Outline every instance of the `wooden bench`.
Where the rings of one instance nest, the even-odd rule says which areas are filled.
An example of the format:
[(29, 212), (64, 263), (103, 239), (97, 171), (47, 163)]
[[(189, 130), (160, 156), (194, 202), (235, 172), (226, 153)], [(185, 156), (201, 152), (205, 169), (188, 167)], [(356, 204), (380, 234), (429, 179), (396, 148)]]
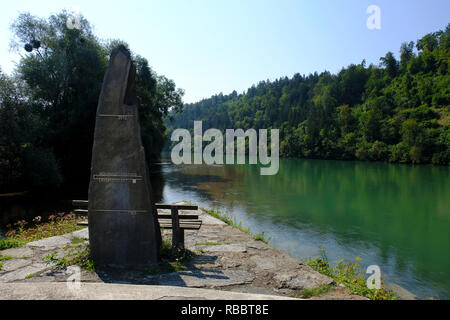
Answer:
[[(202, 220), (200, 220), (198, 214), (179, 214), (179, 210), (198, 210), (198, 206), (191, 205), (163, 204), (155, 204), (156, 209), (167, 209), (171, 210), (171, 214), (158, 213), (158, 221), (162, 229), (172, 229), (172, 248), (184, 249), (184, 230), (199, 230), (202, 224)], [(73, 200), (72, 203), (75, 208), (74, 213), (81, 215), (88, 215), (88, 200)]]

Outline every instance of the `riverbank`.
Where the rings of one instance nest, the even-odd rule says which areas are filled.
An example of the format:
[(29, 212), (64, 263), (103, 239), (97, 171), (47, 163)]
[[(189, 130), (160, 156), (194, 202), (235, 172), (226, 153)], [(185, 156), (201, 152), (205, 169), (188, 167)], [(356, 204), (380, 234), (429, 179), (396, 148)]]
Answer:
[[(363, 297), (351, 294), (347, 288), (335, 284), (332, 278), (323, 275), (284, 253), (273, 248), (249, 234), (243, 232), (200, 210), (198, 214), (203, 223), (199, 231), (186, 231), (185, 238), (186, 249), (194, 254), (176, 272), (163, 273), (152, 270), (119, 272), (112, 270), (86, 268), (82, 269), (80, 279), (82, 283), (115, 283), (135, 285), (152, 285), (210, 289), (251, 294), (259, 294), (284, 297), (302, 297), (306, 294), (312, 299), (364, 299)], [(8, 259), (2, 261), (3, 266), (0, 272), (0, 283), (65, 283), (70, 276), (58, 261), (66, 261), (81, 262), (73, 252), (82, 252), (88, 243), (88, 229), (81, 230), (67, 234), (28, 243), (22, 247), (4, 250), (0, 254)], [(164, 230), (163, 235), (165, 239), (170, 238), (170, 230)], [(314, 293), (320, 294), (314, 297)]]
[(365, 271), (371, 265), (379, 265), (383, 279), (390, 285), (394, 283), (409, 291), (418, 299), (448, 299), (450, 290), (450, 259), (448, 254), (450, 243), (445, 241), (449, 227), (450, 188), (449, 169), (440, 167), (397, 165), (390, 164), (335, 161), (280, 159), (280, 173), (274, 177), (261, 177), (254, 166), (238, 165), (208, 166), (204, 165), (178, 166), (169, 163), (161, 166), (160, 171), (164, 179), (163, 203), (172, 203), (186, 198), (202, 207), (216, 209), (243, 222), (244, 227), (250, 226), (254, 233), (265, 233), (274, 247), (301, 261), (318, 256), (321, 246), (325, 249), (329, 263), (334, 267), (342, 260), (358, 262)]

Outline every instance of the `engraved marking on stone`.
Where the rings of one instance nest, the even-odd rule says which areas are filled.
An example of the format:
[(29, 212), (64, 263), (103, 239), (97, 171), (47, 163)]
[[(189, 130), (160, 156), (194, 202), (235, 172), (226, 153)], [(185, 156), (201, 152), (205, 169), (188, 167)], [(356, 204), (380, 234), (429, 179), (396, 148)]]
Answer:
[(97, 175), (105, 175), (122, 176), (134, 176), (141, 177), (136, 173), (126, 173), (128, 172), (116, 173), (101, 172)]
[(143, 181), (143, 177), (138, 175), (134, 173), (105, 173), (101, 172), (103, 173), (93, 175), (93, 179), (98, 182), (131, 182), (135, 184), (139, 181)]
[(112, 209), (108, 210), (100, 209), (94, 209), (93, 211), (99, 212), (110, 213), (128, 213), (132, 215), (148, 213), (148, 211), (144, 210), (116, 210)]
[(99, 117), (108, 117), (117, 118), (117, 119), (122, 121), (127, 120), (135, 116), (133, 115), (124, 115), (126, 114), (120, 115), (115, 115), (103, 114), (99, 114)]

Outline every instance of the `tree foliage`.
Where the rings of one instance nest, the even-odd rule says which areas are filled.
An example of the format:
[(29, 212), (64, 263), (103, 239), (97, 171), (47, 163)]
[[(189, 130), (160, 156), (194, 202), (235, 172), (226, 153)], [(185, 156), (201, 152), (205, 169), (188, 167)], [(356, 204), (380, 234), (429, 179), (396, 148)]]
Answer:
[(450, 92), (450, 24), (445, 30), (429, 34), (417, 41), (416, 52), (412, 41), (401, 45), (399, 62), (391, 51), (380, 59), (380, 65), (352, 64), (335, 75), (328, 72), (310, 74), (306, 76), (297, 74), (290, 78), (281, 78), (274, 81), (262, 81), (241, 94), (234, 92), (229, 95), (220, 94), (193, 104), (186, 104), (183, 113), (174, 116), (174, 121), (168, 124), (173, 128), (193, 128), (193, 120), (203, 120), (203, 129), (214, 128), (224, 130), (228, 128), (280, 128), (281, 155), (287, 157), (299, 157), (329, 159), (355, 159), (367, 161), (387, 161), (405, 163), (430, 163), (448, 165), (450, 160), (449, 146)]
[[(8, 76), (0, 73), (0, 176), (2, 190), (48, 186), (71, 185), (86, 185), (89, 180), (95, 118), (99, 96), (110, 53), (117, 44), (127, 44), (120, 40), (102, 41), (95, 36), (88, 21), (82, 17), (80, 27), (72, 29), (67, 27), (68, 13), (64, 11), (45, 19), (39, 18), (27, 13), (20, 14), (11, 27), (14, 35), (10, 46), (21, 53), (22, 57), (13, 76)], [(137, 70), (136, 83), (143, 142), (149, 161), (158, 157), (166, 138), (166, 130), (163, 120), (171, 108), (181, 110), (183, 90), (176, 88), (175, 82), (153, 72), (146, 58), (132, 54)], [(39, 45), (24, 53), (23, 47), (37, 41)]]

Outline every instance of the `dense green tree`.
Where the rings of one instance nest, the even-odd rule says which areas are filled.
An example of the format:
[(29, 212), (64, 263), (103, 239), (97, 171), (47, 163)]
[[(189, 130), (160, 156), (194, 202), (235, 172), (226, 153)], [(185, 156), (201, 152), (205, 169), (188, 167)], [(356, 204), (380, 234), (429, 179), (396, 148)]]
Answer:
[(59, 14), (50, 16), (48, 20), (38, 18), (28, 14), (21, 14), (12, 26), (15, 46), (20, 49), (24, 45), (34, 40), (40, 41), (40, 47), (24, 55), (19, 64), (17, 71), (18, 76), (27, 84), (29, 98), (36, 103), (41, 124), (38, 143), (40, 147), (51, 149), (60, 163), (62, 174), (67, 183), (76, 184), (88, 181), (91, 153), (97, 103), (103, 77), (106, 69), (107, 59), (105, 52), (93, 34), (88, 22), (82, 18), (81, 29), (69, 29), (66, 25), (68, 15), (64, 12)]
[(358, 65), (352, 64), (335, 75), (327, 72), (307, 76), (296, 74), (290, 79), (282, 78), (272, 81), (262, 81), (239, 95), (219, 95), (191, 104), (187, 104), (181, 114), (173, 114), (173, 122), (167, 121), (171, 129), (178, 128), (192, 129), (194, 120), (202, 120), (204, 129), (213, 128), (224, 130), (228, 128), (280, 128), (281, 155), (287, 157), (302, 157), (328, 159), (356, 159), (368, 161), (387, 161), (405, 163), (422, 163), (449, 164), (450, 78), (449, 74), (450, 52), (450, 24), (445, 30), (429, 34), (415, 42), (401, 44), (399, 62), (390, 51), (380, 59), (380, 65), (366, 65), (365, 61)]
[[(126, 43), (120, 40), (103, 42), (94, 35), (88, 20), (81, 18), (80, 28), (67, 28), (69, 14), (64, 11), (44, 19), (26, 13), (20, 14), (11, 27), (13, 32), (12, 47), (21, 53), (22, 57), (14, 74), (14, 78), (9, 78), (0, 73), (1, 96), (0, 101), (0, 170), (2, 189), (58, 186), (62, 183), (67, 187), (74, 185), (82, 185), (86, 187), (89, 180), (93, 137), (98, 100), (110, 52), (115, 46)], [(166, 139), (166, 129), (163, 120), (170, 110), (177, 112), (183, 107), (182, 100), (183, 90), (177, 89), (174, 82), (154, 72), (145, 58), (132, 54), (137, 70), (136, 87), (142, 132), (143, 143), (149, 160), (157, 159)]]
[(0, 190), (5, 191), (7, 187), (15, 188), (19, 184), (23, 182), (24, 166), (24, 151), (27, 141), (27, 131), (28, 127), (25, 120), (29, 115), (24, 105), (24, 100), (14, 81), (0, 71), (0, 156)]
[(410, 41), (412, 42), (407, 43), (403, 43), (401, 46), (400, 53), (400, 66), (402, 69), (406, 68), (406, 67), (410, 61), (414, 56), (414, 42)]
[(385, 57), (380, 58), (381, 64), (381, 65), (385, 67), (385, 70), (388, 75), (392, 78), (394, 78), (397, 74), (399, 66), (398, 62), (395, 58), (393, 53), (392, 52), (388, 52)]

